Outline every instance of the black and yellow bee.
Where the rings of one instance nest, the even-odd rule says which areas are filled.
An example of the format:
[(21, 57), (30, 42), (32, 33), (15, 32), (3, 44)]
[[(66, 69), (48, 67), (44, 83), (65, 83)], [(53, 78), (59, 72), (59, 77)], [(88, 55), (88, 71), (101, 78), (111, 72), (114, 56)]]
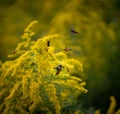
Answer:
[(56, 69), (56, 75), (57, 75), (61, 72), (64, 67), (65, 66), (59, 65), (53, 68)]

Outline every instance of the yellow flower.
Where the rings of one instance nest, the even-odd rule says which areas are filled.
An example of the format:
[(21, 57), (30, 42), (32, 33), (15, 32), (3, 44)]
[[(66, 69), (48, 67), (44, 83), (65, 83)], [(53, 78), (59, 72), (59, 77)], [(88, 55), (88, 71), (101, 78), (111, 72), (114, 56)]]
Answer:
[(38, 24), (38, 22), (39, 21), (35, 20), (33, 21), (25, 28), (24, 32), (26, 33), (27, 32), (31, 32), (31, 28), (36, 24)]
[(56, 114), (60, 114), (61, 108), (60, 103), (56, 95), (56, 89), (54, 85), (52, 84), (48, 84), (46, 88), (46, 91), (48, 95), (48, 97), (51, 103), (52, 102), (54, 104), (56, 112)]
[(113, 114), (116, 106), (116, 101), (114, 96), (110, 96), (111, 103), (107, 112), (107, 114)]

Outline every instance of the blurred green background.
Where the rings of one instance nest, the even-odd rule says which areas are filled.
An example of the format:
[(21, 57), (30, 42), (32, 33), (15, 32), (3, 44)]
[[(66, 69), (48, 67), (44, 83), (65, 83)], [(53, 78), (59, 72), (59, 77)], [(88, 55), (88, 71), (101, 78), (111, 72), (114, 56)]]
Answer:
[[(85, 95), (83, 96), (82, 100), (84, 108), (91, 109), (89, 108), (101, 109), (102, 112), (105, 112), (108, 107), (110, 102), (108, 98), (112, 95), (116, 97), (117, 103), (117, 108), (120, 107), (120, 67), (119, 69), (120, 63), (120, 28), (119, 30), (120, 22), (120, 0), (91, 0), (93, 1), (87, 0), (60, 0), (62, 1), (54, 0), (30, 0), (32, 1), (26, 0), (0, 0), (0, 60), (4, 62), (7, 60), (7, 55), (12, 53), (17, 45), (21, 41), (20, 37), (22, 34), (24, 29), (31, 21), (35, 20), (39, 20), (39, 25), (34, 28), (34, 30), (36, 33), (35, 37), (33, 37), (33, 41), (45, 35), (57, 33), (60, 34), (60, 37), (61, 38), (51, 44), (56, 46), (56, 51), (62, 50), (66, 47), (72, 48), (72, 51), (66, 53), (71, 57), (75, 58), (79, 60), (83, 63), (84, 69), (84, 74), (86, 74), (81, 77), (88, 83), (86, 88), (90, 91)], [(73, 28), (80, 33), (76, 34), (70, 32)]]

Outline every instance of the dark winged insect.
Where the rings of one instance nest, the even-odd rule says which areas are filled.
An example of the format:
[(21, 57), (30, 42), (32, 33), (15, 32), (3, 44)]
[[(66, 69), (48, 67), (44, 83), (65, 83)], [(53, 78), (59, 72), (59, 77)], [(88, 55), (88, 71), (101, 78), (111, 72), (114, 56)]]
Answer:
[(71, 29), (71, 33), (75, 34), (79, 34), (79, 32), (73, 29)]
[(59, 65), (54, 68), (55, 70), (56, 68), (56, 75), (57, 75), (61, 72), (64, 67), (65, 66)]
[(49, 48), (50, 44), (50, 40), (47, 41), (47, 45)]
[(65, 47), (63, 50), (67, 52), (73, 50), (71, 48)]
[(17, 52), (17, 50), (14, 50), (12, 53), (12, 54), (16, 54)]

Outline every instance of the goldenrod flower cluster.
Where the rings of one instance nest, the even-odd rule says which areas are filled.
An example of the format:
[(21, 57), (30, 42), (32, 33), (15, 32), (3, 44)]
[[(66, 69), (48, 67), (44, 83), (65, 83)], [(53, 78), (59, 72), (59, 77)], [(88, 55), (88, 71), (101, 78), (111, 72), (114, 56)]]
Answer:
[[(86, 93), (88, 91), (83, 87), (87, 84), (81, 80), (78, 75), (76, 76), (74, 75), (78, 72), (82, 72), (83, 71), (82, 64), (78, 61), (72, 58), (67, 58), (66, 54), (62, 52), (55, 53), (49, 48), (53, 47), (50, 44), (54, 38), (59, 38), (60, 36), (58, 34), (45, 36), (42, 38), (40, 38), (36, 41), (32, 41), (31, 38), (35, 33), (32, 30), (33, 26), (38, 22), (34, 21), (26, 28), (22, 37), (22, 42), (18, 44), (17, 48), (15, 49), (15, 53), (9, 55), (10, 60), (0, 64), (0, 113), (7, 114), (38, 114), (36, 113), (43, 114), (60, 114), (64, 113), (63, 109), (76, 103), (77, 103), (77, 99), (82, 93)], [(75, 114), (77, 114), (81, 111), (75, 111)]]

